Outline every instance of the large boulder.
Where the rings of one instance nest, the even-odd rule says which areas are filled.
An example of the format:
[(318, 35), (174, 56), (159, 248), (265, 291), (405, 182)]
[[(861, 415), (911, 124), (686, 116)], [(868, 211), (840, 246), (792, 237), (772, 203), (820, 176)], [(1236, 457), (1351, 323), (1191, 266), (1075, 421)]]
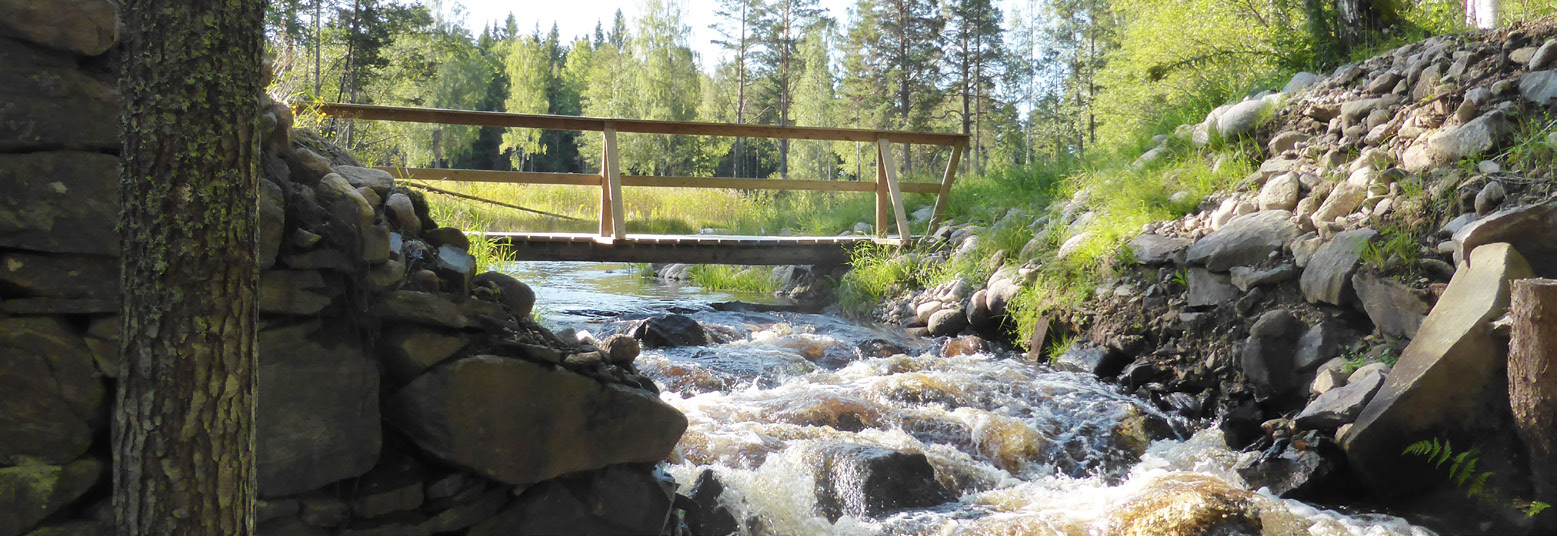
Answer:
[(859, 517), (877, 517), (912, 508), (927, 508), (955, 500), (955, 496), (936, 480), (935, 471), (924, 454), (899, 451), (866, 445), (839, 443), (818, 447), (815, 460), (816, 494), (816, 509), (830, 521), (835, 522), (844, 515)]
[(45, 297), (107, 299), (117, 300), (119, 296), (119, 280), (120, 262), (118, 258), (105, 256), (58, 254), (49, 255), (20, 252), (0, 253), (0, 295), (6, 294)]
[(1352, 277), (1362, 253), (1378, 232), (1369, 228), (1363, 228), (1341, 233), (1320, 247), (1309, 260), (1300, 279), (1300, 288), (1309, 303), (1328, 303), (1334, 305), (1343, 305), (1355, 295), (1352, 285)]
[(1461, 126), (1447, 128), (1418, 141), (1406, 150), (1402, 158), (1402, 165), (1407, 171), (1418, 172), (1437, 166), (1447, 165), (1460, 160), (1482, 154), (1491, 149), (1511, 133), (1511, 128), (1505, 115), (1500, 111), (1493, 111)]
[(327, 283), (324, 274), (315, 270), (268, 270), (261, 273), (258, 289), (258, 308), (262, 314), (281, 314), (307, 316), (317, 315), (332, 303), (334, 297), (338, 292), (335, 287)]
[(646, 467), (625, 465), (549, 480), (524, 489), (508, 508), (471, 528), (469, 536), (546, 536), (568, 534), (583, 534), (605, 536), (629, 536), (661, 534), (671, 513), (675, 495), (675, 484), (668, 476)]
[(1502, 210), (1464, 225), (1453, 233), (1455, 262), (1463, 261), (1468, 253), (1480, 245), (1497, 242), (1508, 242), (1526, 258), (1539, 276), (1551, 278), (1557, 276), (1557, 243), (1550, 239), (1557, 231), (1557, 200), (1540, 204), (1523, 206)]
[(115, 255), (119, 253), (118, 235), (115, 229), (119, 216), (119, 196), (118, 187), (119, 157), (107, 154), (69, 151), (44, 151), (18, 154), (0, 154), (0, 190), (6, 193), (0, 197), (0, 246), (51, 252)]
[(666, 459), (688, 424), (685, 417), (649, 391), (607, 383), (550, 366), (495, 356), (479, 356), (462, 359), (427, 371), (390, 399), (390, 414), (403, 431), (430, 455), (508, 484), (529, 484), (569, 473), (620, 463), (654, 463)]
[(1216, 231), (1201, 239), (1188, 249), (1185, 260), (1192, 264), (1203, 265), (1213, 271), (1225, 272), (1235, 266), (1255, 265), (1265, 260), (1274, 252), (1279, 252), (1284, 245), (1301, 234), (1299, 228), (1289, 221), (1291, 213), (1284, 210), (1269, 210), (1246, 215), (1234, 219)]
[(1383, 278), (1371, 273), (1358, 273), (1352, 277), (1354, 289), (1365, 311), (1381, 334), (1394, 339), (1409, 339), (1415, 337), (1419, 326), (1429, 312), (1430, 306), (1425, 300), (1421, 292), (1392, 279)]
[[(82, 72), (74, 57), (67, 54), (49, 51), (0, 37), (0, 56), (7, 60), (0, 63), (0, 151), (34, 150), (60, 147), (98, 151), (113, 150), (119, 147), (119, 103), (112, 82), (94, 78)], [(1, 13), (0, 26), (8, 19)]]
[(1302, 187), (1301, 183), (1297, 175), (1292, 173), (1283, 173), (1273, 177), (1262, 187), (1257, 199), (1260, 210), (1278, 210), (1291, 211), (1297, 206)]
[(104, 53), (118, 41), (117, 3), (107, 0), (0, 0), (0, 35), (15, 37), (50, 47), (89, 56), (95, 56)]
[(630, 329), (630, 336), (641, 341), (645, 347), (652, 348), (687, 346), (700, 346), (708, 344), (709, 340), (705, 329), (695, 320), (685, 315), (671, 314), (645, 319)]
[(67, 463), (83, 454), (91, 443), (95, 425), (100, 425), (105, 389), (93, 363), (93, 355), (83, 339), (61, 321), (45, 317), (17, 317), (0, 320), (0, 379), (0, 464), (18, 464), (27, 459), (56, 464)]
[(36, 524), (53, 514), (65, 509), (69, 504), (83, 495), (99, 481), (105, 469), (105, 463), (92, 459), (84, 459), (61, 466), (34, 464), (0, 468), (0, 536), (17, 536), (28, 533)]
[(333, 324), (330, 328), (314, 321), (262, 330), (259, 334), (259, 368), (256, 462), (259, 496), (274, 497), (310, 490), (342, 479), (360, 475), (375, 467), (381, 447), (378, 368), (363, 354), (357, 334), (346, 324)]
[(1416, 482), (1423, 476), (1400, 454), (1407, 444), (1424, 439), (1475, 434), (1474, 427), (1501, 421), (1497, 412), (1508, 413), (1503, 369), (1508, 345), (1493, 335), (1488, 323), (1504, 314), (1508, 305), (1511, 281), (1533, 276), (1529, 263), (1507, 243), (1486, 244), (1472, 251), (1470, 261), (1461, 266), (1372, 401), (1368, 403), (1348, 433), (1341, 438), (1352, 467), (1369, 487), (1381, 492), (1398, 492), (1403, 482)]
[(385, 371), (393, 381), (403, 383), (411, 380), (426, 370), (454, 356), (470, 342), (457, 332), (411, 325), (401, 325), (385, 331), (377, 343), (377, 353)]

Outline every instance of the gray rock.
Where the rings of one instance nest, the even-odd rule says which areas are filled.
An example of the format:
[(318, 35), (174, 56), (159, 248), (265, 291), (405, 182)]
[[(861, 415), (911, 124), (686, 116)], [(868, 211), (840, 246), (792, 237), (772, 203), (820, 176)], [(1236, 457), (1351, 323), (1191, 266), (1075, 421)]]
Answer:
[(944, 308), (931, 315), (927, 322), (927, 327), (933, 336), (948, 336), (957, 334), (969, 325), (966, 315), (960, 308)]
[(56, 513), (64, 510), (74, 501), (83, 495), (100, 480), (106, 468), (103, 462), (93, 459), (84, 459), (62, 466), (34, 464), (0, 468), (0, 535), (15, 536), (27, 533), (41, 521)]
[(332, 303), (338, 291), (326, 282), (320, 271), (308, 270), (268, 270), (261, 273), (258, 291), (258, 306), (261, 314), (281, 314), (305, 316), (317, 315)]
[(1314, 325), (1308, 329), (1298, 341), (1294, 361), (1295, 369), (1300, 372), (1307, 372), (1315, 369), (1339, 355), (1340, 350), (1345, 331), (1344, 327), (1337, 322), (1326, 320)]
[(1185, 259), (1191, 264), (1203, 265), (1214, 271), (1226, 271), (1234, 266), (1254, 265), (1268, 258), (1271, 253), (1280, 251), (1285, 244), (1301, 234), (1297, 226), (1288, 221), (1291, 213), (1281, 210), (1270, 210), (1235, 218), (1220, 229), (1201, 239), (1188, 249)]
[(816, 492), (816, 510), (833, 523), (845, 515), (861, 518), (880, 517), (906, 509), (931, 507), (955, 500), (955, 496), (937, 481), (935, 471), (924, 454), (898, 451), (866, 445), (832, 443), (819, 447), (815, 458)]
[(1392, 71), (1380, 74), (1374, 77), (1368, 84), (1364, 90), (1371, 95), (1381, 95), (1392, 92), (1395, 87), (1404, 77), (1398, 73)]
[(1354, 288), (1365, 310), (1381, 334), (1394, 339), (1409, 339), (1415, 337), (1419, 326), (1431, 308), (1419, 292), (1391, 279), (1381, 278), (1371, 273), (1358, 273), (1353, 278)]
[(1302, 186), (1296, 174), (1290, 173), (1285, 173), (1274, 176), (1262, 187), (1258, 197), (1258, 205), (1261, 210), (1277, 210), (1290, 211), (1296, 207), (1301, 193)]
[(1144, 264), (1160, 264), (1173, 261), (1178, 258), (1181, 253), (1191, 245), (1194, 241), (1183, 238), (1172, 238), (1152, 233), (1146, 233), (1135, 237), (1128, 244), (1137, 262)]
[(1407, 444), (1417, 438), (1465, 433), (1497, 416), (1488, 415), (1485, 408), (1507, 403), (1505, 366), (1507, 342), (1497, 340), (1486, 324), (1504, 314), (1509, 302), (1509, 290), (1512, 280), (1534, 276), (1529, 265), (1509, 244), (1497, 243), (1477, 247), (1444, 292), (1374, 399), (1367, 404), (1349, 432), (1341, 438), (1352, 467), (1366, 484), (1376, 490), (1385, 490), (1420, 478), (1420, 463), (1399, 455)]
[(1346, 385), (1349, 375), (1344, 372), (1340, 365), (1333, 367), (1328, 364), (1315, 372), (1315, 376), (1310, 388), (1310, 394), (1315, 396), (1322, 395), (1336, 388)]
[(625, 335), (617, 334), (608, 337), (600, 342), (599, 347), (606, 355), (609, 362), (618, 366), (630, 366), (641, 353), (640, 345), (637, 340)]
[(1475, 198), (1475, 211), (1477, 215), (1484, 216), (1496, 210), (1502, 203), (1506, 196), (1506, 191), (1500, 181), (1491, 181), (1479, 191)]
[(1246, 292), (1257, 287), (1275, 285), (1298, 278), (1300, 273), (1296, 266), (1289, 264), (1282, 264), (1275, 267), (1263, 270), (1242, 266), (1233, 267), (1230, 272), (1231, 283), (1241, 291)]
[(340, 323), (326, 328), (318, 321), (267, 329), (259, 332), (259, 372), (256, 419), (256, 470), (260, 497), (276, 497), (294, 494), (365, 473), (377, 463), (382, 442), (379, 406), (379, 381), (377, 367), (363, 355), (358, 336), (349, 326)]
[(1296, 73), (1282, 89), (1283, 94), (1293, 95), (1297, 92), (1307, 89), (1318, 83), (1321, 79), (1317, 74), (1306, 72)]
[(1262, 315), (1250, 329), (1250, 337), (1246, 340), (1241, 356), (1242, 368), (1249, 381), (1258, 387), (1278, 395), (1289, 391), (1298, 384), (1294, 375), (1294, 360), (1296, 344), (1302, 334), (1303, 324), (1286, 309), (1275, 309)]
[[(0, 57), (7, 58), (0, 66), (0, 152), (16, 152), (65, 148), (99, 151), (116, 151), (119, 147), (119, 103), (113, 83), (89, 76), (79, 68), (76, 56), (42, 49), (0, 37)], [(8, 20), (0, 6), (0, 28)]]
[(1295, 419), (1296, 424), (1302, 428), (1314, 428), (1329, 429), (1353, 422), (1382, 386), (1385, 380), (1384, 374), (1376, 370), (1352, 380), (1348, 380), (1347, 384), (1327, 391), (1311, 401)]
[(1309, 303), (1327, 303), (1333, 305), (1342, 305), (1355, 296), (1351, 279), (1363, 251), (1378, 233), (1369, 227), (1341, 233), (1319, 248), (1307, 264), (1300, 279), (1301, 290)]
[(402, 193), (397, 192), (389, 196), (385, 203), (386, 211), (401, 232), (411, 236), (418, 236), (421, 230), (421, 220), (416, 215), (413, 204), (409, 197)]
[(1468, 212), (1453, 219), (1444, 225), (1438, 232), (1442, 236), (1451, 237), (1460, 229), (1479, 218), (1477, 214)]
[(1187, 303), (1189, 307), (1214, 307), (1230, 303), (1240, 296), (1238, 290), (1228, 280), (1228, 276), (1213, 273), (1203, 268), (1189, 268), (1188, 281)]
[(1505, 115), (1500, 111), (1495, 110), (1457, 128), (1449, 127), (1418, 141), (1405, 151), (1402, 160), (1402, 167), (1411, 172), (1418, 172), (1437, 166), (1447, 165), (1460, 160), (1481, 155), (1494, 147), (1511, 133), (1511, 128)]
[(261, 269), (269, 268), (275, 264), (283, 239), (285, 228), (285, 194), (279, 186), (268, 180), (259, 180), (258, 184), (259, 194), (259, 209), (258, 262)]
[[(1328, 455), (1328, 451), (1312, 447), (1300, 449), (1289, 447), (1274, 456), (1262, 456), (1251, 466), (1238, 469), (1238, 473), (1254, 489), (1266, 488), (1271, 493), (1284, 498), (1296, 498), (1311, 497), (1319, 493), (1329, 484), (1331, 475), (1337, 471), (1341, 462)], [(1234, 529), (1222, 533), (1242, 532)]]
[(397, 383), (409, 382), (426, 370), (454, 356), (467, 345), (468, 341), (457, 332), (407, 325), (385, 330), (376, 345), (378, 357), (389, 377)]
[(1557, 40), (1548, 40), (1538, 49), (1533, 53), (1526, 68), (1530, 71), (1541, 71), (1557, 65)]
[(431, 293), (407, 290), (400, 290), (382, 295), (372, 310), (382, 319), (414, 323), (429, 326), (459, 329), (470, 327), (473, 323), (464, 308), (440, 295)]
[(1216, 123), (1219, 134), (1225, 139), (1231, 139), (1251, 133), (1260, 123), (1264, 118), (1271, 106), (1269, 101), (1262, 99), (1251, 99), (1234, 105), (1219, 116)]
[(615, 536), (660, 534), (673, 510), (672, 505), (676, 503), (675, 482), (646, 468), (630, 466), (614, 466), (603, 470), (571, 475), (525, 488), (512, 504), (490, 519), (479, 522), (468, 531), (470, 536), (555, 535), (569, 534)]
[(362, 247), (361, 258), (363, 262), (370, 266), (381, 264), (389, 260), (392, 254), (393, 240), (388, 225), (381, 223), (361, 229)]
[(1545, 203), (1508, 208), (1463, 226), (1453, 234), (1454, 259), (1457, 264), (1467, 258), (1468, 253), (1481, 245), (1496, 242), (1506, 242), (1512, 244), (1530, 263), (1541, 277), (1557, 277), (1557, 243), (1550, 239), (1557, 231), (1557, 201), (1549, 201)]
[(1080, 372), (1090, 374), (1103, 378), (1117, 376), (1131, 361), (1127, 355), (1100, 346), (1077, 345), (1059, 355), (1052, 364), (1055, 368), (1063, 371)]
[(14, 37), (57, 49), (65, 50), (88, 56), (94, 56), (104, 53), (118, 41), (117, 7), (110, 0), (8, 0), (0, 3), (0, 35)]
[(343, 176), (352, 187), (365, 187), (371, 189), (381, 197), (389, 196), (394, 187), (394, 180), (391, 174), (386, 171), (377, 169), (343, 165), (334, 167), (335, 172)]
[(508, 275), (498, 272), (485, 272), (475, 277), (473, 281), (476, 286), (488, 285), (497, 289), (500, 296), (500, 302), (507, 307), (519, 318), (529, 318), (532, 313), (536, 297), (534, 291), (527, 285)]
[(1360, 185), (1347, 181), (1337, 184), (1324, 201), (1314, 212), (1310, 220), (1315, 227), (1319, 227), (1324, 224), (1346, 216), (1350, 214), (1364, 203), (1367, 193), (1366, 185)]
[[(550, 366), (494, 356), (476, 356), (431, 369), (396, 394), (389, 403), (394, 420), (415, 443), (432, 456), (496, 480), (513, 485), (530, 484), (574, 472), (595, 469), (619, 463), (658, 463), (669, 455), (687, 426), (686, 417), (645, 390), (610, 384)], [(526, 404), (511, 403), (516, 393), (525, 393)]]
[(0, 464), (21, 464), (27, 459), (54, 464), (64, 464), (82, 455), (91, 443), (94, 427), (101, 424), (105, 390), (94, 366), (94, 356), (84, 341), (63, 322), (50, 317), (19, 317), (0, 320), (0, 371)]
[(0, 254), (0, 293), (25, 296), (61, 298), (83, 298), (117, 300), (119, 296), (119, 283), (120, 261), (116, 257), (64, 254), (37, 254), (18, 251)]
[(63, 151), (45, 151), (19, 154), (0, 154), (0, 190), (6, 193), (0, 197), (0, 246), (50, 252), (119, 255), (118, 235), (115, 229), (119, 217), (118, 184), (119, 159), (115, 156), (98, 153)]
[(644, 319), (629, 330), (630, 336), (641, 341), (643, 345), (649, 348), (658, 348), (688, 346), (702, 346), (709, 343), (707, 333), (701, 324), (687, 315), (671, 314)]

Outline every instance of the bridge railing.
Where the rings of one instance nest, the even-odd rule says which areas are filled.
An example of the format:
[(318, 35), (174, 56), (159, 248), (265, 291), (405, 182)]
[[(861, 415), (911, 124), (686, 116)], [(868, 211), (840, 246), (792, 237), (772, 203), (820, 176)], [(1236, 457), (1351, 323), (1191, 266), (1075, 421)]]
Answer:
[[(912, 238), (903, 203), (903, 193), (926, 193), (938, 195), (928, 227), (931, 233), (942, 220), (961, 157), (968, 143), (967, 135), (878, 130), (638, 120), (345, 104), (320, 104), (314, 109), (322, 115), (335, 118), (570, 131), (603, 132), (603, 151), (600, 174), (417, 168), (384, 168), (405, 178), (449, 181), (596, 186), (601, 188), (599, 238), (605, 242), (626, 237), (622, 187), (671, 187), (872, 192), (876, 193), (875, 229), (879, 240), (887, 240), (889, 226), (895, 224), (899, 241)], [(876, 181), (869, 182), (786, 179), (623, 175), (619, 164), (616, 133), (866, 142), (876, 146)], [(951, 153), (940, 184), (900, 182), (894, 156), (889, 146), (893, 143), (950, 147)]]

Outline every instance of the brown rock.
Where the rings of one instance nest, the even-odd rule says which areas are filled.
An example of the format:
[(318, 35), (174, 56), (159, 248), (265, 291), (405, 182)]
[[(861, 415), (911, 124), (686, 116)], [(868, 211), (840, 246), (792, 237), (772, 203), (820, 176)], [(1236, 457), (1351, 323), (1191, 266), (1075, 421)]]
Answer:
[(114, 3), (107, 0), (0, 0), (0, 35), (12, 36), (57, 49), (65, 50), (93, 57), (103, 53), (116, 44), (118, 37), (117, 10)]
[(115, 229), (119, 214), (118, 191), (119, 158), (99, 153), (63, 151), (47, 151), (21, 154), (0, 154), (0, 190), (6, 193), (0, 197), (0, 246), (50, 252), (119, 255), (118, 235)]
[(103, 407), (105, 389), (93, 365), (93, 355), (83, 340), (62, 322), (46, 317), (25, 317), (0, 320), (0, 364), (0, 463), (9, 464), (21, 463), (23, 457), (54, 464), (69, 462), (84, 453), (92, 440), (92, 433)]

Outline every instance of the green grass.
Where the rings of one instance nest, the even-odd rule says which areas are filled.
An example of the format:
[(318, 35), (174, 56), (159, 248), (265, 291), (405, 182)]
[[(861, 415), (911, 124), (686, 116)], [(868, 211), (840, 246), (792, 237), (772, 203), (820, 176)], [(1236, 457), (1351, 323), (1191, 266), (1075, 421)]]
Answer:
[(1363, 265), (1377, 271), (1388, 271), (1396, 267), (1412, 268), (1418, 265), (1417, 261), (1420, 255), (1419, 235), (1406, 228), (1390, 228), (1383, 231), (1379, 237), (1365, 246), (1360, 256)]
[(771, 267), (738, 266), (726, 265), (693, 265), (688, 272), (692, 282), (699, 287), (710, 290), (743, 292), (761, 294), (773, 294), (778, 288), (778, 282), (772, 275)]

